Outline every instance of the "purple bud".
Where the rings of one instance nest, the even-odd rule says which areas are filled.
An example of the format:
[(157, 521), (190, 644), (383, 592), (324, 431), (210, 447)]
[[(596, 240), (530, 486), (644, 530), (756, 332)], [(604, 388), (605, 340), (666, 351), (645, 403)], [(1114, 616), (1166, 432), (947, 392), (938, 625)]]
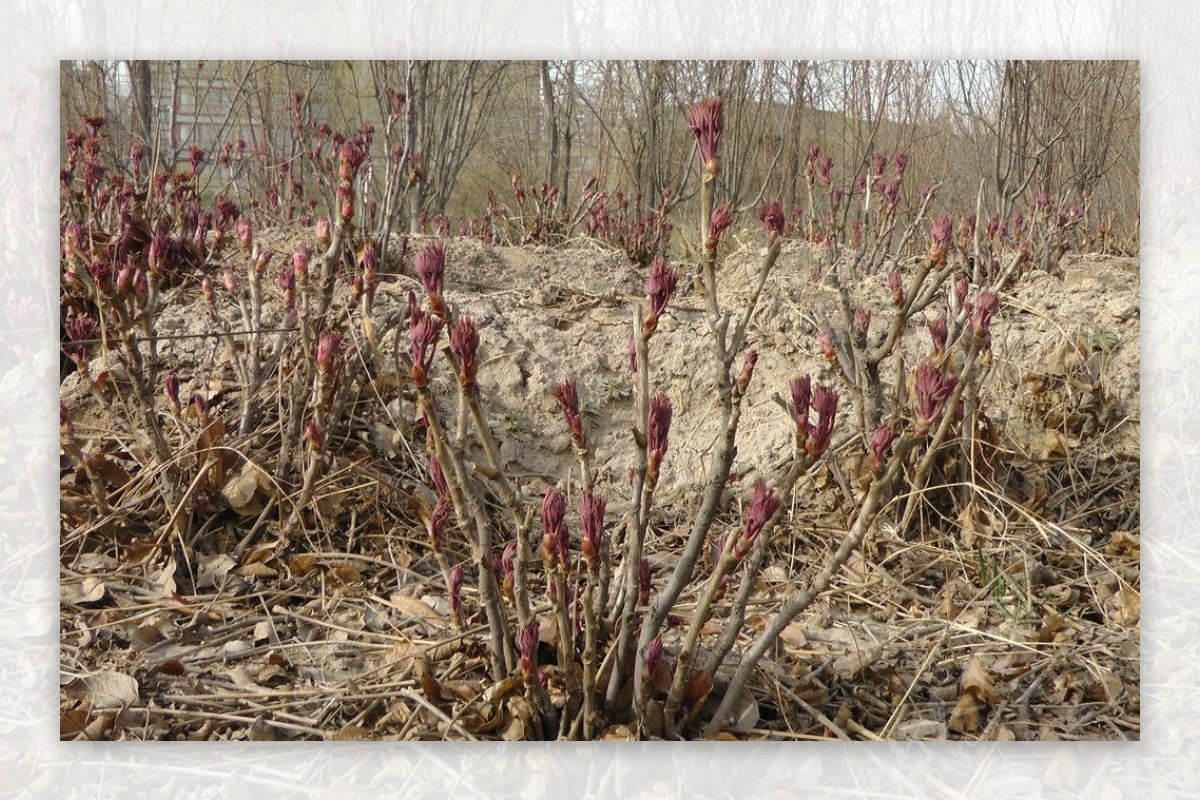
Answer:
[(306, 280), (309, 263), (310, 263), (311, 253), (307, 247), (303, 244), (299, 244), (294, 247), (293, 254), (293, 270), (296, 280), (303, 282)]
[(462, 316), (451, 333), (450, 340), (451, 351), (459, 361), (460, 373), (460, 384), (467, 389), (473, 389), (476, 385), (478, 366), (478, 360), (477, 353), (480, 342), (477, 328), (472, 318), (468, 316)]
[(870, 449), (870, 464), (873, 471), (877, 474), (881, 471), (885, 460), (897, 435), (895, 431), (887, 424), (882, 424), (876, 430), (872, 438)]
[(824, 452), (829, 445), (836, 417), (839, 397), (835, 391), (823, 385), (819, 385), (813, 390), (812, 407), (817, 414), (817, 421), (815, 426), (811, 427), (806, 445), (806, 449), (810, 455), (817, 456)]
[(748, 351), (745, 355), (741, 371), (737, 380), (736, 385), (739, 393), (744, 393), (748, 387), (752, 377), (758, 358), (758, 351), (753, 349)]
[(656, 258), (652, 264), (650, 276), (645, 283), (644, 287), (650, 306), (649, 314), (644, 322), (643, 327), (646, 333), (651, 333), (656, 329), (658, 319), (664, 312), (677, 285), (678, 275), (662, 258)]
[(644, 660), (645, 669), (648, 675), (652, 676), (661, 662), (663, 651), (663, 643), (661, 637), (656, 637), (647, 645), (645, 653)]
[(336, 360), (340, 349), (342, 338), (339, 334), (331, 331), (326, 331), (319, 336), (316, 354), (316, 359), (318, 370), (323, 373), (328, 372)]
[(433, 456), (430, 456), (428, 464), (431, 482), (433, 483), (436, 493), (439, 499), (448, 499), (449, 495), (448, 486), (442, 470), (439, 464)]
[(905, 301), (905, 296), (901, 274), (898, 271), (894, 270), (889, 273), (887, 280), (894, 306), (901, 307)]
[(946, 317), (944, 315), (929, 323), (927, 327), (932, 341), (935, 356), (944, 353), (946, 347), (948, 335), (948, 325)]
[(977, 299), (972, 317), (972, 327), (974, 335), (981, 338), (986, 334), (991, 321), (999, 308), (999, 300), (997, 294), (992, 291), (986, 291), (981, 293)]
[(786, 218), (783, 211), (782, 205), (777, 201), (767, 205), (760, 209), (759, 216), (768, 234), (773, 238), (783, 234), (786, 224)]
[(733, 557), (740, 560), (745, 557), (767, 522), (775, 513), (781, 504), (780, 500), (774, 491), (767, 488), (764, 482), (760, 479), (755, 483), (753, 495), (746, 514), (746, 528), (741, 537), (733, 545)]
[(914, 384), (918, 417), (918, 430), (927, 433), (930, 425), (937, 422), (943, 414), (945, 404), (957, 383), (957, 376), (942, 373), (935, 365), (924, 361), (917, 369)]
[(522, 674), (527, 680), (533, 678), (537, 665), (537, 651), (540, 640), (539, 633), (539, 624), (534, 618), (519, 630), (518, 637), (518, 642), (520, 657), (520, 665)]
[(440, 316), (444, 308), (442, 298), (444, 290), (444, 277), (446, 258), (445, 244), (439, 240), (431, 243), (417, 255), (414, 266), (423, 288), (429, 299), (434, 312)]
[(555, 388), (554, 394), (560, 406), (576, 447), (581, 448), (585, 447), (585, 442), (576, 384), (575, 380), (567, 380)]
[(322, 447), (325, 440), (324, 433), (318, 422), (314, 419), (310, 419), (305, 426), (304, 437), (314, 451), (319, 451)]
[(543, 500), (541, 511), (541, 519), (543, 531), (543, 550), (545, 555), (548, 559), (556, 554), (562, 554), (564, 541), (568, 535), (566, 530), (565, 517), (566, 504), (563, 496), (557, 490), (552, 487), (547, 492)]
[(732, 204), (727, 202), (716, 207), (712, 210), (706, 247), (711, 251), (718, 246), (722, 233), (728, 228), (732, 221)]
[(428, 533), (432, 546), (436, 551), (441, 549), (442, 533), (451, 513), (450, 503), (444, 497), (440, 497), (432, 510), (428, 524)]
[(602, 545), (606, 501), (603, 497), (597, 496), (588, 490), (580, 494), (579, 511), (582, 531), (581, 550), (585, 559), (590, 563), (600, 554)]
[(794, 421), (797, 427), (799, 441), (803, 444), (807, 439), (809, 432), (809, 413), (811, 402), (811, 377), (806, 374), (789, 382), (792, 399), (792, 412)]
[(723, 105), (721, 100), (715, 97), (701, 101), (694, 106), (688, 116), (688, 124), (695, 138), (704, 172), (715, 177), (719, 172), (718, 153), (720, 140), (724, 129)]
[(179, 394), (180, 384), (178, 377), (174, 374), (169, 374), (165, 380), (165, 391), (168, 399), (172, 407), (176, 413), (180, 413), (181, 407)]
[(672, 414), (672, 406), (669, 398), (664, 394), (660, 393), (650, 400), (647, 428), (648, 472), (647, 477), (653, 485), (657, 480), (661, 463), (667, 451)]
[(251, 222), (248, 218), (243, 216), (239, 218), (236, 224), (236, 231), (240, 241), (243, 251), (248, 252), (251, 250), (253, 242), (253, 234)]

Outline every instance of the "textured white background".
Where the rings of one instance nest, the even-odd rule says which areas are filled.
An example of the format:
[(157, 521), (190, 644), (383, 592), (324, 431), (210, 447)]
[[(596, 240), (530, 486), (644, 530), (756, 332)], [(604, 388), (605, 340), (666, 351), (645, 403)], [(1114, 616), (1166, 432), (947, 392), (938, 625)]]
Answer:
[[(3, 5), (0, 65), (0, 336), (14, 351), (0, 360), (0, 797), (306, 797), (551, 796), (1167, 797), (1200, 795), (1197, 736), (1200, 636), (1197, 480), (1188, 460), (1200, 457), (1200, 425), (1195, 421), (1200, 355), (1194, 328), (1200, 320), (1200, 91), (1197, 85), (1200, 6), (1189, 2), (1070, 2), (987, 0), (685, 2), (681, 0), (525, 0), (390, 2), (235, 0), (174, 3), (78, 0), (8, 0)], [(225, 744), (62, 744), (57, 741), (57, 578), (56, 393), (58, 60), (62, 58), (263, 58), (768, 57), (930, 57), (1133, 58), (1142, 60), (1143, 335), (1143, 742), (1129, 744), (885, 745), (579, 745)]]

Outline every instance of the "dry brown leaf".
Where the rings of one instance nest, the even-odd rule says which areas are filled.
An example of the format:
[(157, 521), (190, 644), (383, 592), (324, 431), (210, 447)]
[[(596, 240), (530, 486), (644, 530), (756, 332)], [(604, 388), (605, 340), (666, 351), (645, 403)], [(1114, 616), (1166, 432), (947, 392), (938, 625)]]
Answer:
[(196, 582), (196, 589), (202, 589), (220, 586), (224, 583), (229, 572), (237, 566), (237, 562), (228, 554), (217, 554), (203, 559), (199, 566)]
[(253, 511), (252, 502), (258, 489), (257, 471), (251, 462), (247, 461), (240, 470), (227, 480), (221, 490), (221, 494), (238, 515), (246, 516)]
[(633, 741), (634, 737), (630, 727), (623, 724), (618, 724), (608, 728), (600, 735), (600, 739), (606, 741)]
[(93, 709), (111, 708), (137, 703), (139, 696), (139, 684), (133, 677), (116, 671), (103, 671), (83, 677), (76, 678), (61, 689), (67, 697), (89, 702)]
[(1140, 556), (1140, 534), (1125, 530), (1118, 530), (1113, 532), (1110, 540), (1104, 549), (1106, 553), (1121, 556), (1130, 556), (1136, 558)]
[(370, 740), (374, 739), (372, 732), (363, 726), (350, 724), (341, 728), (329, 735), (328, 739), (332, 741), (357, 741)]
[(779, 639), (788, 644), (797, 647), (802, 647), (807, 645), (808, 641), (803, 628), (798, 624), (793, 622), (787, 625), (780, 634)]
[(286, 739), (280, 730), (273, 726), (260, 716), (251, 724), (248, 734), (248, 739), (253, 742), (266, 742)]
[(895, 730), (895, 738), (901, 740), (918, 740), (941, 741), (947, 739), (947, 725), (939, 721), (918, 719), (912, 719), (899, 724)]
[(485, 691), (483, 695), (483, 700), (487, 703), (497, 703), (501, 701), (510, 694), (514, 692), (523, 690), (524, 686), (524, 679), (519, 676), (510, 676), (494, 684)]
[(831, 668), (840, 678), (847, 679), (852, 678), (865, 668), (879, 660), (882, 655), (882, 647), (878, 645), (859, 648), (835, 660)]
[(60, 740), (73, 740), (83, 734), (93, 719), (89, 709), (85, 706), (64, 712), (60, 716)]
[(981, 721), (980, 712), (980, 704), (971, 693), (963, 693), (956, 704), (947, 723), (948, 729), (961, 733), (968, 734), (976, 732)]
[(271, 578), (278, 575), (278, 571), (262, 562), (255, 562), (238, 567), (232, 571), (236, 575), (247, 578)]
[(61, 596), (61, 603), (75, 605), (97, 603), (108, 593), (107, 587), (103, 580), (96, 576), (84, 576), (79, 582), (62, 583)]
[(478, 711), (464, 713), (460, 718), (461, 723), (465, 729), (475, 734), (486, 734), (495, 730), (509, 718), (499, 704), (486, 702), (479, 706)]
[(418, 598), (397, 593), (390, 596), (389, 601), (396, 609), (410, 616), (428, 620), (443, 622), (446, 619), (430, 606)]
[(960, 686), (964, 693), (970, 693), (978, 700), (994, 706), (1004, 698), (996, 689), (978, 656), (972, 656), (964, 669), (960, 682)]
[(987, 540), (991, 538), (994, 532), (994, 527), (986, 514), (972, 498), (958, 516), (963, 546), (969, 549), (974, 548), (977, 542), (982, 539)]
[(499, 736), (506, 741), (522, 741), (530, 739), (532, 732), (532, 716), (528, 704), (523, 696), (511, 696), (504, 702), (504, 707), (507, 713), (504, 723), (499, 732)]
[(1043, 618), (1042, 626), (1037, 635), (1037, 641), (1041, 643), (1049, 643), (1054, 641), (1057, 634), (1064, 629), (1066, 625), (1064, 618), (1052, 609), (1046, 609)]
[(157, 665), (154, 671), (158, 674), (178, 677), (186, 675), (187, 669), (183, 662), (177, 659), (167, 659)]
[(1140, 622), (1140, 593), (1131, 587), (1124, 586), (1112, 596), (1111, 602), (1112, 606), (1112, 619), (1120, 625), (1135, 626)]
[(713, 677), (708, 671), (701, 670), (690, 678), (685, 685), (682, 694), (683, 703), (694, 709), (706, 699), (713, 689)]
[(277, 688), (285, 685), (291, 683), (291, 678), (288, 671), (280, 665), (268, 664), (259, 670), (255, 678), (256, 683), (262, 686), (270, 688)]
[(162, 641), (164, 637), (158, 626), (151, 624), (147, 624), (136, 627), (130, 636), (130, 646), (139, 649), (143, 649), (148, 648)]

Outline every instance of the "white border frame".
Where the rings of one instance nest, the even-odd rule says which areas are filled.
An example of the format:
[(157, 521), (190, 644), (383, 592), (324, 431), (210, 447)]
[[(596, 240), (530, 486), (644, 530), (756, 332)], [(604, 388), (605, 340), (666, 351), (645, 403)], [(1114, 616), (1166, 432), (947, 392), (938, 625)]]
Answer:
[[(1192, 403), (1200, 394), (1200, 345), (1192, 330), (1200, 321), (1200, 184), (1199, 7), (1187, 2), (970, 0), (708, 2), (628, 0), (569, 0), (258, 2), (152, 4), (127, 0), (14, 0), (6, 5), (7, 39), (0, 52), (0, 265), (0, 337), (16, 354), (0, 356), (0, 796), (44, 797), (581, 796), (1162, 797), (1200, 795), (1199, 749), (1193, 729), (1200, 707), (1200, 614), (1190, 589), (1200, 585), (1200, 515), (1192, 459), (1200, 455), (1200, 427)], [(56, 377), (58, 62), (61, 58), (234, 58), (266, 55), (312, 58), (759, 57), (949, 57), (1140, 58), (1142, 62), (1142, 195), (1144, 208), (1142, 306), (1144, 613), (1142, 704), (1145, 742), (1069, 744), (680, 744), (603, 745), (311, 744), (65, 744), (58, 741), (57, 487), (53, 429)], [(22, 315), (10, 314), (9, 299), (33, 298)]]

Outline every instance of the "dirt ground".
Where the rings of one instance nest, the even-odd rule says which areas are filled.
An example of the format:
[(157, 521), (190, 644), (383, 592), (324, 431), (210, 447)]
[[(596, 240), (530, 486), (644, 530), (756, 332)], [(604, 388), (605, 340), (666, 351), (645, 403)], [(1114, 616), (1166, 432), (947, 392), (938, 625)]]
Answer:
[[(1004, 297), (994, 332), (994, 368), (983, 407), (1004, 440), (1007, 504), (980, 503), (927, 538), (904, 540), (885, 519), (819, 604), (790, 626), (774, 655), (760, 666), (757, 709), (738, 739), (1136, 739), (1139, 735), (1139, 266), (1133, 258), (1067, 255), (1055, 273), (1027, 275)], [(228, 514), (212, 535), (145, 567), (130, 566), (127, 555), (153, 526), (143, 521), (63, 520), (64, 552), (61, 631), (63, 736), (132, 739), (290, 739), (521, 738), (521, 717), (472, 675), (473, 650), (437, 650), (455, 638), (448, 624), (446, 593), (413, 514), (383, 484), (407, 485), (423, 446), (408, 435), (416, 413), (403, 395), (357, 412), (350, 433), (372, 451), (375, 480), (348, 476), (328, 518), (341, 523), (286, 552), (239, 564), (227, 552), (245, 521)], [(600, 481), (616, 517), (633, 457), (628, 430), (633, 407), (625, 351), (644, 277), (621, 256), (590, 242), (567, 248), (497, 248), (457, 238), (448, 244), (447, 299), (481, 329), (480, 380), (507, 468), (534, 495), (575, 468), (571, 439), (551, 390), (567, 378), (578, 379)], [(761, 353), (738, 437), (731, 501), (744, 498), (755, 478), (772, 480), (790, 457), (792, 423), (773, 399), (800, 373), (834, 383), (815, 339), (816, 325), (836, 307), (829, 281), (812, 279), (816, 253), (808, 244), (788, 242), (769, 281), (748, 342)], [(659, 494), (662, 509), (649, 544), (656, 573), (670, 564), (697, 500), (717, 431), (703, 302), (686, 274), (653, 343), (652, 381), (673, 400), (675, 421)], [(776, 601), (837, 545), (837, 515), (804, 516), (822, 487), (799, 488), (790, 532), (781, 533), (747, 627), (762, 629)], [(164, 340), (161, 357), (182, 378), (182, 394), (216, 395), (236, 386), (218, 339)], [(62, 397), (84, 437), (122, 437), (119, 424), (71, 374), (62, 384)], [(159, 324), (159, 334), (200, 334), (208, 324), (195, 286), (173, 290)], [(733, 254), (719, 276), (721, 299), (735, 309), (748, 293), (760, 250), (749, 244)], [(882, 273), (852, 289), (884, 321), (891, 305)], [(391, 275), (380, 286), (376, 307), (402, 309), (413, 278)], [(909, 326), (903, 349), (916, 355), (928, 351), (925, 312)], [(433, 704), (417, 690), (420, 670), (434, 670), (446, 697)], [(450, 410), (454, 394), (448, 376), (439, 371), (439, 395)], [(64, 499), (81, 493), (64, 470)], [(266, 323), (282, 319), (276, 291)], [(614, 726), (605, 737), (620, 740), (629, 732)]]

